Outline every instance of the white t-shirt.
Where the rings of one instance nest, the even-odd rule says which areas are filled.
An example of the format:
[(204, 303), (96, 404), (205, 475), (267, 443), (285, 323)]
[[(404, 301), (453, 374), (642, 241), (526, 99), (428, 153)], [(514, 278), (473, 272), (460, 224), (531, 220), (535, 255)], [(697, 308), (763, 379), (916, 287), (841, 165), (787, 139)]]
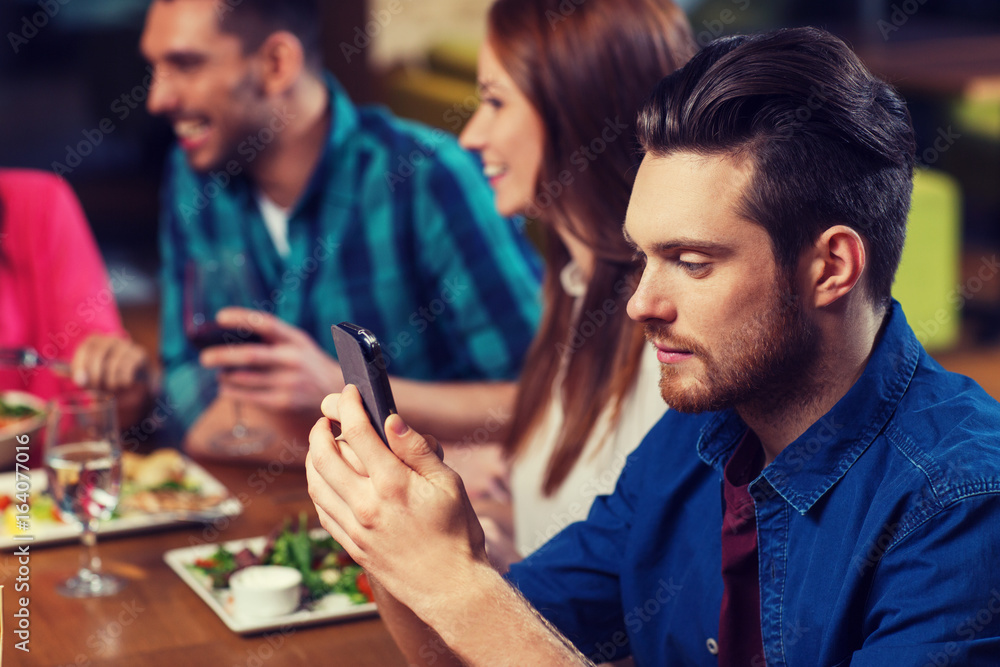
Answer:
[(271, 200), (261, 192), (257, 191), (255, 196), (260, 212), (278, 253), (283, 259), (287, 259), (290, 253), (290, 247), (288, 237), (288, 225), (290, 210), (281, 207)]
[[(650, 345), (643, 350), (637, 379), (622, 403), (620, 416), (614, 431), (609, 433), (609, 422), (614, 405), (606, 406), (597, 420), (585, 446), (569, 475), (551, 497), (545, 497), (542, 492), (544, 477), (563, 425), (560, 389), (564, 373), (560, 372), (554, 384), (552, 398), (530, 441), (512, 466), (510, 480), (514, 518), (515, 546), (521, 555), (526, 556), (536, 550), (570, 523), (585, 519), (596, 496), (612, 492), (628, 456), (667, 409), (659, 390), (660, 365), (654, 348)], [(563, 287), (569, 295), (575, 297), (579, 306), (585, 287), (578, 268), (571, 262), (560, 275)], [(621, 310), (616, 316), (627, 316)]]

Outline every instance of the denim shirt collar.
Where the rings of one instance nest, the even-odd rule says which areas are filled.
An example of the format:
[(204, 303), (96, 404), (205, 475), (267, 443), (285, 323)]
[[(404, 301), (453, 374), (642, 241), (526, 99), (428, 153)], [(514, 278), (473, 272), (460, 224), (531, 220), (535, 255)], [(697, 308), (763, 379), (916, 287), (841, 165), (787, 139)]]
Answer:
[(318, 199), (334, 200), (346, 204), (354, 201), (356, 194), (353, 190), (353, 181), (349, 178), (332, 179), (331, 175), (343, 160), (337, 160), (347, 141), (356, 131), (360, 123), (359, 111), (332, 73), (324, 72), (323, 79), (328, 91), (330, 115), (330, 126), (327, 140), (318, 163), (303, 194), (298, 201), (293, 214), (297, 211), (318, 203)]
[(345, 142), (348, 137), (354, 133), (359, 123), (359, 116), (357, 108), (351, 100), (337, 79), (329, 72), (324, 72), (324, 82), (327, 88), (329, 96), (329, 104), (331, 111), (331, 128), (329, 138), (324, 156), (324, 162), (328, 153), (335, 152), (338, 147)]
[[(920, 354), (920, 345), (906, 321), (899, 303), (893, 299), (882, 334), (861, 376), (844, 396), (823, 416), (787, 447), (751, 484), (751, 490), (761, 485), (762, 478), (798, 512), (804, 514), (844, 475), (880, 432), (896, 409), (914, 374)], [(697, 446), (702, 461), (721, 472), (748, 427), (732, 409), (715, 414), (703, 428)]]
[[(305, 207), (316, 203), (318, 195), (329, 196), (330, 182), (330, 172), (334, 167), (337, 155), (349, 137), (355, 133), (360, 123), (358, 110), (334, 75), (325, 71), (322, 78), (328, 92), (328, 105), (331, 112), (330, 126), (326, 142), (318, 162), (303, 193), (289, 212), (291, 218), (295, 218)], [(253, 184), (245, 172), (233, 180), (233, 193), (243, 210), (257, 210)], [(354, 196), (349, 179), (344, 179), (344, 196), (349, 202)]]

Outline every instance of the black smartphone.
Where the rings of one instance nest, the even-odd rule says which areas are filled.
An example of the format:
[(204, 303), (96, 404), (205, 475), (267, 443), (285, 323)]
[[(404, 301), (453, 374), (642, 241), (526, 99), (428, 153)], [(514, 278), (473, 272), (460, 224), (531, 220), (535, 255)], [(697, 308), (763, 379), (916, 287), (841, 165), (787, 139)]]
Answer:
[(330, 328), (346, 384), (353, 384), (359, 388), (365, 410), (373, 426), (384, 442), (388, 445), (384, 425), (389, 415), (397, 413), (389, 382), (385, 363), (379, 342), (371, 331), (349, 322), (343, 322)]

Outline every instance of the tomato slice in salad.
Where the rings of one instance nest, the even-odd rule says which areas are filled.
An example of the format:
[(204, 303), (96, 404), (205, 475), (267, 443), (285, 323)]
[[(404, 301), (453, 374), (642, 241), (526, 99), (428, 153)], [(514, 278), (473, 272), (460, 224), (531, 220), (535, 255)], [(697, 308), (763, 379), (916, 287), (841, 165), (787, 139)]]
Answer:
[(362, 572), (357, 576), (356, 584), (359, 592), (366, 596), (369, 602), (373, 602), (374, 600), (373, 590), (372, 589), (366, 573)]

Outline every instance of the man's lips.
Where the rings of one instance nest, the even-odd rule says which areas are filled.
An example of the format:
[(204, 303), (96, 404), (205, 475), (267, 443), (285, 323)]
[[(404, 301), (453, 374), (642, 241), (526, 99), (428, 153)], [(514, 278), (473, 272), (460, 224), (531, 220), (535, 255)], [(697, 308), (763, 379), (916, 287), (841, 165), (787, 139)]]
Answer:
[(211, 125), (206, 121), (202, 119), (184, 119), (174, 121), (173, 125), (175, 134), (182, 149), (189, 151), (195, 150), (207, 143), (211, 130)]
[(189, 152), (198, 149), (206, 143), (208, 137), (203, 137), (196, 139), (183, 138), (179, 137), (178, 142), (182, 149)]
[(680, 349), (665, 345), (653, 343), (657, 350), (657, 358), (661, 363), (668, 364), (678, 363), (692, 358), (694, 355), (691, 351)]

